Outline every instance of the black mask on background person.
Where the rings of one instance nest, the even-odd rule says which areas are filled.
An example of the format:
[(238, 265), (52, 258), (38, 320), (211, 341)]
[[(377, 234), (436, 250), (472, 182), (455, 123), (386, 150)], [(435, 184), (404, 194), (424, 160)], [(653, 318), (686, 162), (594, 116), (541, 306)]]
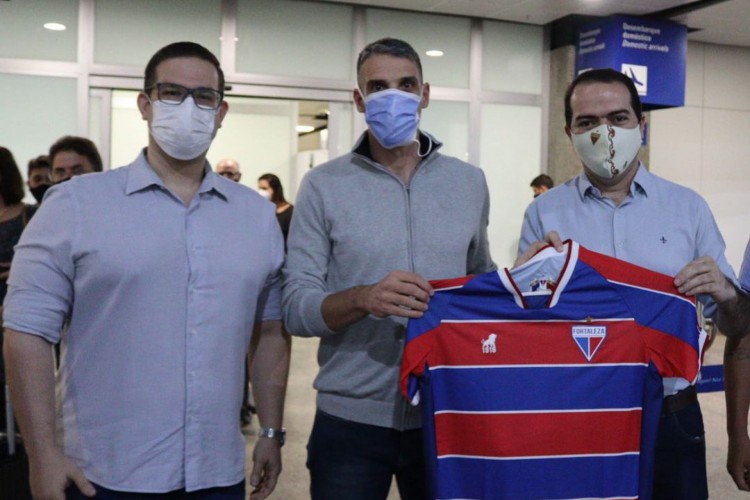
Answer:
[(42, 184), (30, 189), (30, 191), (33, 196), (37, 201), (37, 203), (41, 203), (44, 196), (46, 192), (51, 186), (50, 184)]

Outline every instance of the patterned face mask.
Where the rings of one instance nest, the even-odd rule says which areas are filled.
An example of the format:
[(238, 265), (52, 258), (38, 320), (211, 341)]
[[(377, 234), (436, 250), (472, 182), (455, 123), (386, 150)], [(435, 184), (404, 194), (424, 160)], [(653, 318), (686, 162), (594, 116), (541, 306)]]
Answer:
[(610, 179), (618, 176), (627, 170), (635, 158), (641, 146), (641, 132), (638, 126), (631, 129), (618, 127), (605, 124), (579, 134), (572, 134), (572, 140), (574, 148), (584, 164), (589, 169), (598, 177)]

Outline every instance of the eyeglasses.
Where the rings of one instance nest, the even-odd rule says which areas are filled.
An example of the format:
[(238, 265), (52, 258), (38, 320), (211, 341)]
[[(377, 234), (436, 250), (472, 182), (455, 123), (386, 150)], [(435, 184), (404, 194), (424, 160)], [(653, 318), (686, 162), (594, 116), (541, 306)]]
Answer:
[(189, 95), (193, 97), (193, 101), (198, 108), (216, 110), (220, 105), (224, 96), (220, 92), (210, 88), (202, 87), (190, 89), (178, 84), (170, 83), (158, 83), (144, 90), (149, 91), (155, 88), (157, 91), (157, 99), (165, 104), (174, 105), (180, 105)]

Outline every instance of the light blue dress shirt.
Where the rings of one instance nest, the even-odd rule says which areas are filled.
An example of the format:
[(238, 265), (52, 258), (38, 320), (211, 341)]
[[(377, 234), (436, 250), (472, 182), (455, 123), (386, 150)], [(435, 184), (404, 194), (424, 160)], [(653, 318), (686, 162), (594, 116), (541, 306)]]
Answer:
[[(535, 241), (543, 240), (545, 235), (552, 230), (557, 231), (562, 239), (572, 239), (589, 249), (674, 277), (685, 265), (702, 256), (711, 256), (726, 276), (736, 282), (735, 274), (725, 257), (725, 243), (706, 201), (694, 191), (661, 178), (649, 172), (641, 162), (628, 195), (618, 206), (602, 195), (584, 173), (537, 197), (526, 210), (518, 250), (519, 256)], [(664, 384), (667, 395), (687, 386), (687, 380), (667, 379)], [(717, 305), (707, 296), (700, 296), (706, 316), (713, 317)]]
[(740, 284), (745, 290), (750, 292), (750, 241), (748, 241), (743, 260), (740, 273)]
[(166, 188), (142, 154), (131, 165), (105, 173), (84, 175), (52, 188), (16, 248), (4, 315), (4, 326), (58, 342), (64, 322), (63, 353), (57, 383), (61, 439), (66, 454), (78, 464), (90, 480), (117, 491), (163, 492), (186, 487), (188, 491), (237, 483), (244, 478), (245, 443), (238, 426), (243, 390), (245, 357), (255, 321), (280, 320), (280, 272), (285, 248), (273, 205), (248, 188), (214, 174), (207, 164), (201, 186), (188, 207)]

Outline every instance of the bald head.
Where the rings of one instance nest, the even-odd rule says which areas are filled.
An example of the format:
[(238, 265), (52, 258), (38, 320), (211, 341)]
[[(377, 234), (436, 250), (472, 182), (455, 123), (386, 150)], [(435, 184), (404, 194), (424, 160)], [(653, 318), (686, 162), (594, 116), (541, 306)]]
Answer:
[(241, 174), (238, 162), (232, 159), (222, 159), (222, 160), (218, 162), (215, 169), (216, 173), (236, 182), (240, 182)]

